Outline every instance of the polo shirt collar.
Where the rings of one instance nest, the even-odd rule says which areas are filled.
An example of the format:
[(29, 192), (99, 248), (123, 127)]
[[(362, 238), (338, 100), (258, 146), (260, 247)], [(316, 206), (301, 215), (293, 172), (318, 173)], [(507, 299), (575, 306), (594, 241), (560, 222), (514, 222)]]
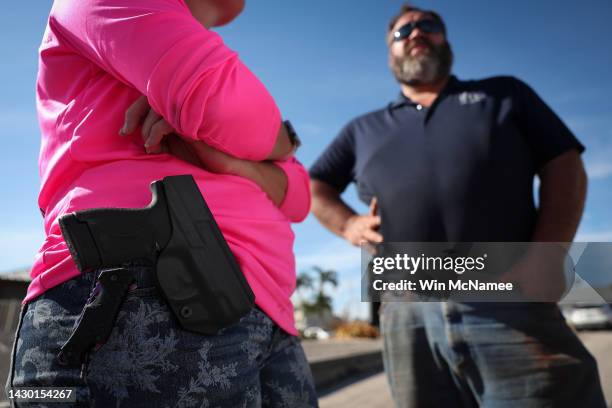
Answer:
[[(392, 101), (389, 106), (390, 109), (393, 109), (401, 107), (405, 105), (409, 105), (416, 106), (417, 104), (408, 98), (400, 91), (398, 96), (396, 100)], [(448, 81), (445, 86), (440, 93), (440, 95), (447, 93), (457, 85), (459, 81), (455, 75), (451, 75)]]

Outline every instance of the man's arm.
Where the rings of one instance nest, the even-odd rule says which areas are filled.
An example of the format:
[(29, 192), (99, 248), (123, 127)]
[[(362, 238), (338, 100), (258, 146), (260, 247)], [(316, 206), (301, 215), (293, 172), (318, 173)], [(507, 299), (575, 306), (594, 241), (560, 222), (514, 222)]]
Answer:
[[(532, 238), (533, 243), (530, 249), (521, 260), (501, 280), (517, 283), (526, 299), (534, 301), (558, 301), (571, 286), (572, 278), (566, 264), (567, 253), (573, 239), (582, 215), (586, 193), (587, 178), (578, 150), (570, 150), (547, 162), (539, 172), (541, 182), (540, 189), (540, 202), (538, 216)], [(545, 244), (550, 242), (555, 244)]]
[(579, 153), (575, 150), (571, 150), (551, 160), (543, 166), (539, 173), (541, 183), (539, 192), (540, 200), (538, 216), (532, 240), (536, 242), (560, 242), (569, 243), (573, 240), (583, 212), (587, 187), (587, 176)]
[(376, 201), (375, 197), (372, 201), (369, 214), (359, 215), (342, 200), (339, 193), (335, 188), (324, 182), (316, 179), (311, 179), (312, 212), (319, 221), (329, 230), (339, 236), (347, 240), (354, 245), (359, 245), (364, 242), (382, 242), (383, 238), (377, 231), (382, 219), (377, 214)]

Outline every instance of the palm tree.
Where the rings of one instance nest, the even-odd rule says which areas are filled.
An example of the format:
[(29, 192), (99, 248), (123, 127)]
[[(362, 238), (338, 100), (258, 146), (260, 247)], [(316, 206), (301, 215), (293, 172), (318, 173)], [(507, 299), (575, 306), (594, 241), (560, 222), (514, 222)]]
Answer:
[(338, 286), (337, 272), (333, 270), (325, 270), (320, 267), (316, 266), (312, 268), (318, 275), (318, 289), (313, 302), (311, 304), (311, 311), (319, 315), (323, 314), (326, 310), (331, 312), (332, 308), (332, 298), (325, 293), (326, 283), (334, 287), (334, 288)]
[[(314, 279), (309, 271), (302, 271), (297, 277), (296, 282), (296, 291), (298, 292), (299, 304), (305, 314), (316, 314), (320, 316), (327, 311), (331, 312), (332, 308), (332, 298), (325, 293), (327, 285), (337, 287), (338, 283), (337, 272), (332, 270), (325, 270), (320, 267), (316, 266), (311, 269), (318, 274)], [(312, 294), (311, 301), (307, 301), (304, 297), (304, 291), (314, 290), (315, 280), (316, 279), (316, 292)]]
[(297, 276), (296, 281), (296, 290), (299, 291), (303, 289), (312, 289), (313, 285), (313, 281), (310, 275), (306, 272), (302, 272)]
[(296, 290), (298, 297), (300, 305), (304, 305), (307, 303), (304, 299), (304, 291), (312, 290), (313, 286), (313, 281), (311, 275), (306, 272), (301, 272), (296, 279)]

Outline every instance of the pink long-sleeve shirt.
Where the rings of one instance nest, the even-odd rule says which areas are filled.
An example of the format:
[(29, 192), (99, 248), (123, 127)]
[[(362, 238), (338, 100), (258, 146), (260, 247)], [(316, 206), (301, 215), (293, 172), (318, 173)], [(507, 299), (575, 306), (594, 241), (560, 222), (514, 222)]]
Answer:
[(39, 198), (46, 238), (35, 259), (25, 303), (51, 288), (79, 274), (61, 234), (57, 218), (67, 213), (90, 208), (110, 207), (136, 208), (145, 206), (151, 201), (150, 183), (169, 175), (192, 174), (256, 296), (256, 303), (285, 331), (296, 335), (290, 298), (295, 286), (294, 236), (289, 223), (301, 221), (309, 210), (308, 176), (302, 165), (294, 159), (276, 163), (287, 175), (288, 185), (285, 199), (278, 208), (255, 182), (240, 177), (212, 173), (166, 154), (146, 154), (139, 130), (127, 138), (118, 135), (127, 108), (142, 94), (146, 95), (152, 108), (163, 116), (183, 137), (202, 141), (235, 157), (253, 160), (264, 160), (272, 150), (280, 124), (280, 113), (274, 101), (265, 88), (217, 34), (206, 29), (193, 17), (183, 0), (55, 0), (41, 46), (37, 87), (37, 108), (42, 137), (39, 165), (42, 182)]

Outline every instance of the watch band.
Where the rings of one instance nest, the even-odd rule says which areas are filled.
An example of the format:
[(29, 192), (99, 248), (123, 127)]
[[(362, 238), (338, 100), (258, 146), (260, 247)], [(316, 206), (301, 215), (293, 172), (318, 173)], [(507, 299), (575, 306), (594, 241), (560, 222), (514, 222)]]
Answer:
[(291, 143), (295, 150), (296, 150), (300, 147), (302, 143), (293, 126), (289, 120), (282, 121), (287, 131), (288, 136)]

